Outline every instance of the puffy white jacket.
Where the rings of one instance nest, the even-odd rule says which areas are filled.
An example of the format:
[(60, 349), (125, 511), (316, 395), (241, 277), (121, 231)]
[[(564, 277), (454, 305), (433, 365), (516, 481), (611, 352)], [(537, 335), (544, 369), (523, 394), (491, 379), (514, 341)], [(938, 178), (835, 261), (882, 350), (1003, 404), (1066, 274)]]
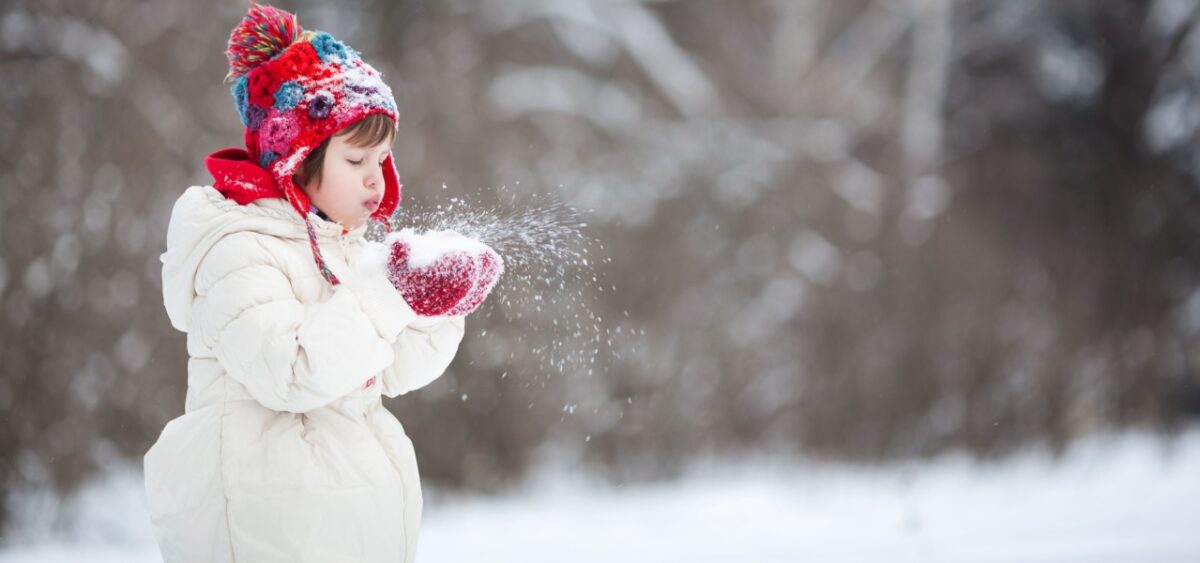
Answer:
[(424, 386), (442, 374), (454, 356), (464, 334), (464, 318), (419, 318), (387, 280), (379, 262), (368, 258), (383, 245), (364, 240), (365, 225), (344, 234), (339, 224), (312, 217), (323, 257), (342, 283), (330, 287), (314, 263), (303, 220), (284, 199), (261, 199), (243, 206), (225, 198), (212, 186), (192, 186), (175, 203), (168, 230), (168, 250), (162, 255), (164, 303), (173, 327), (187, 333), (188, 385), (184, 415), (170, 421), (144, 458), (146, 495), (159, 546), (166, 562), (412, 562), (423, 508), (415, 452), (399, 421), (381, 404), (381, 395), (393, 397)]

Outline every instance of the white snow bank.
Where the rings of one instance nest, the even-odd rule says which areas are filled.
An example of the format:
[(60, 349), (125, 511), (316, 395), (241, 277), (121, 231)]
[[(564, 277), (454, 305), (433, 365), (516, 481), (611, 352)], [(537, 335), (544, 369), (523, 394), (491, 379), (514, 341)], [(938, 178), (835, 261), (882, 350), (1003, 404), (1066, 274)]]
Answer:
[[(1200, 536), (1193, 525), (1200, 500), (1200, 428), (1194, 428), (1172, 443), (1138, 433), (1089, 439), (1076, 446), (1058, 464), (1036, 450), (998, 464), (979, 464), (961, 456), (868, 469), (770, 458), (696, 465), (683, 480), (667, 483), (609, 487), (580, 476), (579, 471), (547, 470), (530, 479), (524, 489), (496, 498), (466, 497), (428, 489), (418, 557), (424, 563), (472, 561), (675, 561), (706, 562), (885, 561), (889, 562), (1110, 561), (1200, 561)], [(140, 475), (135, 468), (117, 467), (96, 479), (78, 496), (62, 501), (55, 519), (30, 514), (6, 539), (24, 538), (21, 545), (0, 549), (0, 562), (159, 562), (144, 511)], [(27, 529), (54, 521), (53, 532)]]

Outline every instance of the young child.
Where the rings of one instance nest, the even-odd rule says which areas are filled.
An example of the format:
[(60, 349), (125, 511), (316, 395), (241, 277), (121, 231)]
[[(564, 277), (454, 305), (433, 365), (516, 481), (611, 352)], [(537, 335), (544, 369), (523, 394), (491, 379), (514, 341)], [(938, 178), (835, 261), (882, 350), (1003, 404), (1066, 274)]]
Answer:
[(382, 406), (381, 395), (393, 397), (424, 386), (445, 372), (464, 334), (464, 317), (483, 301), (504, 269), (498, 255), (487, 246), (447, 233), (418, 237), (407, 230), (388, 234), (382, 243), (364, 239), (369, 220), (385, 224), (402, 198), (390, 150), (399, 116), (390, 89), (357, 52), (325, 33), (302, 30), (291, 13), (254, 4), (230, 38), (228, 52), (235, 103), (245, 129), (245, 149), (224, 149), (205, 160), (215, 184), (187, 188), (172, 210), (163, 262), (164, 303), (173, 327), (187, 333), (188, 387), (184, 414), (168, 423), (144, 458), (146, 495), (157, 538), (165, 562), (412, 562), (423, 505), (414, 448), (398, 420)]

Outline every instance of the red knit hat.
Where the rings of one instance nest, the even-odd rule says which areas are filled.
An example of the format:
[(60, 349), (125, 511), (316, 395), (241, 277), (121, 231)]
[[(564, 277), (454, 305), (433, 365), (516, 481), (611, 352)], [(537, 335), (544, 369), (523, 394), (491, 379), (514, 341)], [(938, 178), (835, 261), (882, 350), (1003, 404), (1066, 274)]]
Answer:
[[(252, 3), (249, 11), (231, 34), (226, 52), (230, 65), (226, 80), (235, 79), (231, 89), (245, 132), (246, 154), (237, 156), (222, 150), (214, 153), (242, 167), (256, 165), (265, 171), (252, 191), (252, 198), (243, 191), (239, 204), (260, 197), (285, 197), (305, 221), (315, 259), (323, 275), (334, 285), (340, 283), (325, 264), (319, 250), (309, 216), (311, 205), (308, 196), (294, 184), (292, 177), (309, 153), (335, 133), (372, 114), (386, 114), (397, 124), (399, 116), (391, 90), (382, 80), (381, 74), (361, 59), (359, 53), (325, 32), (301, 29), (295, 15), (277, 8)], [(385, 189), (380, 204), (370, 217), (390, 230), (388, 220), (400, 202), (401, 188), (390, 152), (383, 163)], [(274, 181), (274, 187), (261, 185), (268, 176)], [(227, 182), (226, 189), (237, 190)]]

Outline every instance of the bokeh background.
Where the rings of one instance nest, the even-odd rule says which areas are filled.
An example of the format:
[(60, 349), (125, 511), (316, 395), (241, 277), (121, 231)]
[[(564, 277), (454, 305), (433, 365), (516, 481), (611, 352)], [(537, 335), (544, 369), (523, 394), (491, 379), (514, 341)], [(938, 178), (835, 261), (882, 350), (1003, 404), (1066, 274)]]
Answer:
[[(307, 28), (326, 30), (363, 53), (393, 87), (402, 115), (395, 152), (407, 202), (430, 208), (456, 197), (509, 210), (547, 194), (581, 211), (596, 260), (572, 283), (546, 288), (547, 306), (516, 317), (493, 308), (472, 318), (457, 360), (434, 385), (388, 403), (416, 444), (424, 483), (478, 495), (504, 490), (544, 465), (586, 469), (620, 484), (670, 479), (697, 461), (771, 453), (858, 464), (896, 463), (956, 452), (995, 461), (1032, 446), (1060, 453), (1082, 437), (1134, 428), (1171, 438), (1200, 415), (1200, 4), (1191, 0), (1129, 2), (990, 0), (405, 1), (337, 2), (279, 1)], [(187, 186), (211, 181), (201, 162), (210, 151), (241, 144), (241, 131), (225, 76), (224, 41), (249, 4), (244, 2), (7, 0), (0, 5), (0, 476), (3, 499), (40, 487), (68, 494), (110, 462), (138, 462), (168, 420), (182, 414), (186, 385), (185, 337), (171, 328), (162, 305), (160, 256), (172, 204)], [(584, 315), (599, 341), (586, 362), (549, 363), (541, 352), (565, 336), (557, 321)], [(8, 502), (0, 526), (17, 516)]]

